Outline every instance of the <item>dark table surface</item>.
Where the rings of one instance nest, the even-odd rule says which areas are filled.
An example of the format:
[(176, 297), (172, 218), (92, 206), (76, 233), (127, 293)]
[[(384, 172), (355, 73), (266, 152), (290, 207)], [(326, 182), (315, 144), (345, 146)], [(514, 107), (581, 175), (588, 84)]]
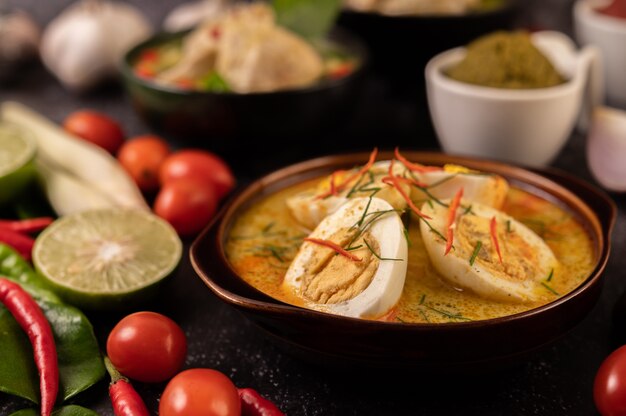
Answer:
[[(250, 386), (263, 393), (289, 415), (556, 415), (591, 415), (596, 413), (592, 398), (593, 377), (602, 360), (613, 350), (626, 341), (626, 329), (619, 330), (611, 323), (611, 315), (616, 301), (625, 288), (626, 250), (626, 199), (620, 195), (612, 195), (617, 202), (619, 215), (613, 237), (613, 250), (605, 274), (605, 285), (600, 301), (586, 319), (563, 338), (535, 353), (516, 368), (489, 375), (452, 376), (437, 378), (413, 372), (387, 374), (376, 372), (340, 370), (336, 371), (309, 363), (285, 353), (251, 323), (214, 297), (194, 273), (186, 256), (179, 271), (166, 285), (164, 293), (150, 308), (169, 315), (180, 324), (188, 336), (189, 350), (185, 368), (206, 367), (218, 369), (231, 377), (238, 387)], [(241, 184), (275, 168), (313, 156), (338, 151), (369, 150), (373, 144), (388, 149), (398, 144), (407, 149), (436, 149), (438, 145), (423, 102), (394, 96), (383, 79), (373, 76), (367, 83), (363, 99), (354, 116), (341, 131), (328, 133), (340, 138), (333, 147), (295, 142), (256, 157), (246, 154), (245, 148), (239, 150), (239, 157), (224, 155), (233, 166)], [(133, 111), (121, 88), (109, 86), (88, 95), (78, 96), (67, 93), (40, 65), (32, 65), (18, 79), (0, 88), (0, 99), (22, 101), (59, 123), (72, 110), (87, 107), (102, 110), (120, 121), (130, 136), (150, 131)], [(518, 22), (526, 26), (558, 29), (571, 34), (571, 0), (536, 0), (527, 2)], [(563, 151), (552, 165), (593, 182), (585, 161), (584, 136), (574, 133)], [(71, 1), (9, 0), (9, 4), (17, 5), (30, 11), (42, 25)], [(106, 392), (106, 382), (102, 382), (77, 401), (103, 415), (113, 415)], [(134, 0), (157, 26), (176, 1)], [(90, 315), (102, 346), (110, 330), (121, 315)], [(165, 385), (135, 384), (149, 406), (156, 414), (159, 396)], [(24, 402), (0, 393), (0, 416), (28, 405)], [(183, 146), (182, 142), (172, 140), (173, 146)]]

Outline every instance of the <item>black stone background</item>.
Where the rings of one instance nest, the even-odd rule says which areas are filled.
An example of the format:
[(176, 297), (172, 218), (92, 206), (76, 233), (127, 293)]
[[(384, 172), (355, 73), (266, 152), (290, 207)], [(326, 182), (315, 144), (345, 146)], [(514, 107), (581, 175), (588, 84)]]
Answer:
[[(214, 297), (195, 275), (186, 256), (180, 269), (151, 308), (169, 315), (180, 324), (188, 336), (189, 353), (184, 367), (209, 367), (224, 371), (239, 387), (250, 386), (263, 393), (289, 415), (596, 415), (592, 397), (593, 376), (605, 356), (626, 341), (626, 328), (616, 329), (610, 318), (614, 305), (626, 286), (623, 276), (626, 268), (626, 226), (624, 219), (626, 204), (624, 196), (613, 194), (619, 208), (619, 216), (613, 236), (613, 251), (605, 273), (605, 285), (601, 299), (592, 312), (580, 325), (554, 344), (534, 354), (517, 368), (493, 375), (452, 376), (436, 378), (417, 372), (402, 372), (389, 375), (367, 371), (332, 371), (286, 354), (246, 319)], [(406, 149), (434, 149), (438, 147), (423, 100), (395, 96), (384, 80), (373, 76), (367, 83), (364, 95), (354, 116), (342, 130), (330, 133), (337, 138), (322, 147), (315, 143), (292, 142), (278, 147), (269, 141), (267, 152), (251, 154), (241, 145), (237, 154), (224, 155), (232, 165), (241, 184), (275, 168), (313, 156), (341, 151), (368, 150), (375, 144), (387, 149), (399, 144)], [(25, 69), (15, 81), (0, 87), (0, 99), (21, 101), (60, 123), (69, 112), (86, 107), (102, 110), (120, 121), (129, 135), (150, 132), (133, 111), (121, 88), (109, 85), (91, 94), (79, 96), (68, 93), (38, 64)], [(571, 0), (523, 0), (525, 10), (519, 17), (520, 26), (557, 29), (571, 34)], [(552, 165), (593, 182), (586, 165), (584, 136), (574, 133), (562, 153)], [(72, 0), (5, 0), (5, 4), (21, 7), (31, 12), (40, 23), (45, 24)], [(112, 415), (104, 381), (80, 398), (79, 402), (103, 415)], [(177, 2), (173, 0), (131, 0), (142, 9), (156, 26)], [(90, 314), (103, 347), (108, 332), (120, 316)], [(149, 407), (156, 413), (159, 397), (164, 385), (147, 385), (135, 383)], [(5, 415), (26, 406), (24, 402), (0, 393), (0, 414)], [(174, 147), (187, 145), (212, 147), (210, 141), (187, 143), (171, 140)]]

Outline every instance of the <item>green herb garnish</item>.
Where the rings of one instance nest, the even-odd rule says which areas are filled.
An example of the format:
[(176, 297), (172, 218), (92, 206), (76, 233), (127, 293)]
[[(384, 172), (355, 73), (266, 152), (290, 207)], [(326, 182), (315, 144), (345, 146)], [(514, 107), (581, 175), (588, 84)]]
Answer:
[(471, 256), (469, 260), (469, 263), (472, 267), (482, 246), (482, 242), (480, 241), (478, 241)]

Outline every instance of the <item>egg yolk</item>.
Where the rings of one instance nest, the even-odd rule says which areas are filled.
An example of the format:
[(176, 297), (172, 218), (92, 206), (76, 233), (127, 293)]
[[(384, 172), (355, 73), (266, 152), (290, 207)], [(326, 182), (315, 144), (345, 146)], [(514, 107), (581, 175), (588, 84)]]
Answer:
[[(367, 288), (371, 282), (379, 265), (379, 261), (365, 243), (364, 238), (372, 249), (379, 253), (379, 247), (377, 242), (369, 233), (364, 232), (350, 245), (359, 249), (349, 251), (357, 256), (361, 261), (353, 260), (337, 253), (332, 249), (322, 246), (315, 246), (311, 258), (305, 268), (301, 289), (303, 297), (312, 302), (326, 304), (334, 304), (349, 300), (355, 297)], [(332, 235), (329, 240), (343, 247), (350, 243), (356, 234), (355, 230), (344, 228)]]
[(458, 222), (455, 237), (464, 252), (472, 253), (479, 241), (483, 244), (475, 260), (499, 277), (515, 281), (534, 280), (540, 271), (537, 266), (539, 262), (536, 252), (530, 244), (513, 230), (508, 230), (500, 223), (496, 228), (496, 234), (502, 257), (501, 263), (492, 240), (490, 230), (490, 219), (472, 215), (463, 215)]

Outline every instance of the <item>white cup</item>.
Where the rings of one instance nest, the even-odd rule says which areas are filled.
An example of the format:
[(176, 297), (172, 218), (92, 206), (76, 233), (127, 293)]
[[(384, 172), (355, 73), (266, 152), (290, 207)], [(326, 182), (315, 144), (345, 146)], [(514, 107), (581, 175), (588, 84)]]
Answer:
[(607, 0), (578, 0), (574, 7), (574, 21), (577, 40), (583, 45), (596, 45), (601, 51), (604, 64), (604, 75), (606, 82), (606, 94), (610, 104), (626, 109), (626, 19), (609, 16), (596, 12), (594, 8), (607, 4)]
[(580, 126), (586, 126), (591, 109), (601, 100), (601, 81), (599, 52), (591, 47), (578, 51), (572, 41), (562, 33), (546, 31), (532, 34), (532, 41), (551, 61), (567, 81), (557, 86), (537, 89), (504, 89), (480, 86), (457, 81), (444, 74), (444, 70), (461, 61), (466, 53), (465, 48), (457, 48), (441, 53), (430, 60), (425, 69), (429, 109), (441, 145), (446, 152), (508, 161), (531, 166), (542, 166), (550, 163), (557, 155), (567, 141), (581, 113)]

